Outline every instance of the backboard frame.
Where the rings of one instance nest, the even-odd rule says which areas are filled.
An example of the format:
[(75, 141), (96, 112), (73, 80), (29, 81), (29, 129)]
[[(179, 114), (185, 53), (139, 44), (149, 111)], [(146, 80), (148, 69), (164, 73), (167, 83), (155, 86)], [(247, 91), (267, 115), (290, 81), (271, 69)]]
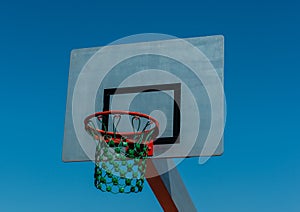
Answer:
[[(79, 76), (82, 75), (82, 69), (91, 68), (89, 63), (93, 62), (93, 59), (98, 56), (100, 51), (107, 49), (112, 52), (126, 52), (126, 50), (131, 53), (137, 49), (142, 52), (146, 49), (150, 51), (151, 54), (157, 50), (161, 52), (165, 52), (164, 49), (176, 52), (176, 51), (180, 50), (183, 39), (173, 40), (151, 41), (152, 42), (125, 44), (104, 47), (73, 50), (71, 56), (67, 105), (63, 151), (63, 161), (67, 162), (78, 161), (86, 161), (93, 160), (92, 156), (93, 152), (89, 145), (84, 142), (77, 141), (78, 137), (74, 135), (74, 128), (72, 129), (75, 120), (71, 118), (75, 110), (71, 107), (74, 102), (74, 97), (75, 87)], [(199, 62), (204, 64), (205, 70), (215, 70), (218, 76), (210, 76), (212, 73), (207, 72), (206, 76), (211, 80), (210, 84), (217, 83), (219, 80), (223, 86), (224, 74), (224, 47), (223, 36), (208, 36), (210, 37), (189, 38), (183, 40), (192, 45), (203, 53), (201, 60), (197, 61), (186, 57), (187, 61), (193, 63), (190, 65), (197, 65)], [(179, 136), (180, 141), (165, 145), (164, 141), (159, 145), (155, 145), (154, 150), (157, 154), (153, 158), (172, 158), (208, 156), (217, 155), (221, 155), (223, 152), (223, 136), (216, 147), (207, 148), (209, 151), (202, 151), (206, 144), (197, 145), (197, 141), (191, 148), (187, 155), (186, 151), (182, 151), (182, 146), (178, 146), (185, 143)], [(224, 96), (219, 102), (223, 105), (221, 110), (219, 112), (217, 119), (225, 125), (224, 117), (225, 115), (224, 108)], [(110, 86), (105, 88), (111, 97), (113, 90), (108, 89), (115, 89), (121, 92), (124, 88), (126, 91), (126, 86), (117, 88), (114, 86)], [(175, 84), (181, 83), (181, 92), (183, 88), (186, 91), (187, 83), (183, 84), (179, 81), (167, 81), (166, 84)], [(146, 86), (154, 86), (150, 83), (146, 85), (141, 85), (129, 86), (129, 88), (135, 88)], [(179, 97), (176, 105), (182, 106), (182, 98), (180, 95)], [(87, 150), (83, 150), (82, 144), (88, 145)], [(200, 107), (205, 108), (210, 106), (206, 103)], [(173, 149), (166, 154), (162, 154), (170, 149), (171, 147)], [(182, 122), (182, 113), (178, 119)], [(158, 86), (162, 84), (162, 82), (155, 84)], [(186, 49), (181, 49), (184, 53)], [(201, 89), (206, 86), (201, 85)], [(79, 92), (86, 90), (87, 88), (84, 89)], [(100, 102), (104, 105), (104, 101)], [(184, 105), (185, 109), (188, 105)], [(107, 107), (103, 106), (103, 110)], [(209, 117), (205, 117), (205, 121)], [(84, 114), (85, 116), (90, 114)]]

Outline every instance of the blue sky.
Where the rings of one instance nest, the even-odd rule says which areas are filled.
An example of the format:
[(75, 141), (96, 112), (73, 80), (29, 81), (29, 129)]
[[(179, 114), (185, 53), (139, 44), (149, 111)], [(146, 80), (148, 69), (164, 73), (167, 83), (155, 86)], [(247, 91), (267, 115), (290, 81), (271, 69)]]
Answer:
[(167, 1), (114, 1), (110, 2), (90, 1), (30, 1), (20, 1), (2, 2), (0, 9), (1, 81), (0, 86), (1, 100), (1, 109), (0, 200), (0, 211), (92, 211), (104, 209), (108, 211), (127, 209), (131, 211), (159, 211), (160, 207), (148, 186), (139, 195), (109, 195), (96, 190), (93, 186), (93, 163), (62, 163), (61, 158), (70, 51), (76, 48), (102, 46), (122, 37), (139, 33), (164, 33), (183, 38), (210, 35), (221, 34), (225, 35), (225, 89), (227, 100), (227, 120), (225, 132), (225, 154), (221, 157), (213, 158), (203, 165), (198, 165), (198, 159), (189, 159), (180, 164), (178, 168), (197, 208), (204, 212), (227, 211), (273, 211), (286, 211), (293, 212), (300, 211), (299, 199), (300, 193), (299, 139), (300, 97), (299, 91), (300, 71), (299, 48), (300, 26), (299, 2), (290, 0), (278, 3), (273, 1), (195, 1), (189, 0), (181, 2)]

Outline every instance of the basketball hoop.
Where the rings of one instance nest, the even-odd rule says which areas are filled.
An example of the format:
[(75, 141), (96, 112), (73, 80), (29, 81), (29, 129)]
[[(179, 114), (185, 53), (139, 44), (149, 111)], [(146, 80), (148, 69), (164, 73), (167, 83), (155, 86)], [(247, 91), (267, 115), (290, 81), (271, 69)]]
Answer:
[[(98, 112), (85, 118), (84, 122), (86, 131), (92, 136), (96, 143), (94, 182), (95, 186), (98, 190), (114, 193), (137, 193), (143, 190), (146, 167), (146, 160), (148, 157), (153, 155), (153, 141), (158, 136), (159, 130), (159, 124), (157, 120), (150, 116), (142, 113), (118, 110), (113, 110), (111, 111)], [(131, 132), (125, 131), (119, 132), (118, 127), (123, 116), (128, 116), (128, 120), (132, 128)]]

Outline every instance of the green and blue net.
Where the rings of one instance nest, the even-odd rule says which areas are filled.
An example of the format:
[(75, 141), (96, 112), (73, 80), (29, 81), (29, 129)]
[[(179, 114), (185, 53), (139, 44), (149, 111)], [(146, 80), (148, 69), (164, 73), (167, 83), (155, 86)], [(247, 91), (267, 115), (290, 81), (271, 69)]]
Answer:
[[(153, 139), (158, 135), (158, 124), (156, 120), (149, 116), (143, 114), (132, 112), (126, 112), (119, 113), (110, 111), (93, 114), (85, 120), (85, 129), (93, 138), (96, 144), (95, 159), (94, 184), (96, 188), (104, 192), (110, 192), (115, 194), (120, 193), (137, 193), (142, 191), (144, 185), (146, 170), (146, 161), (148, 157), (152, 155), (153, 147)], [(127, 116), (132, 129), (132, 132), (119, 132), (118, 129), (119, 124), (123, 116)], [(112, 126), (112, 131), (108, 131), (110, 122)], [(98, 129), (97, 126), (102, 129)]]

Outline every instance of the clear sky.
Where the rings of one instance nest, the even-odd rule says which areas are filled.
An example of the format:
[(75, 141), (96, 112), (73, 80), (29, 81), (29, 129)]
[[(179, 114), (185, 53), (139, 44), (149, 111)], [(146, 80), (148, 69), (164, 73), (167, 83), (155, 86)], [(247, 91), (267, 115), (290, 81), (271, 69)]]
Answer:
[(278, 1), (198, 1), (194, 0), (172, 1), (74, 1), (17, 1), (2, 2), (0, 8), (0, 47), (1, 81), (0, 85), (1, 101), (0, 200), (0, 211), (63, 211), (157, 211), (161, 210), (148, 185), (141, 194), (133, 195), (112, 195), (96, 190), (93, 185), (93, 163), (62, 163), (61, 158), (70, 53), (71, 49), (102, 46), (122, 37), (138, 33), (161, 33), (173, 35), (181, 38), (221, 34), (225, 35), (225, 89), (227, 100), (227, 120), (225, 132), (225, 152), (223, 156), (210, 159), (205, 165), (198, 165), (198, 159), (186, 159), (178, 168), (197, 208), (206, 212), (226, 211), (235, 212), (247, 212), (260, 211), (280, 212), (284, 211), (295, 212), (300, 211), (300, 160), (299, 156), (300, 144), (300, 96), (299, 92), (300, 70), (299, 50), (300, 46), (300, 4), (297, 0)]

